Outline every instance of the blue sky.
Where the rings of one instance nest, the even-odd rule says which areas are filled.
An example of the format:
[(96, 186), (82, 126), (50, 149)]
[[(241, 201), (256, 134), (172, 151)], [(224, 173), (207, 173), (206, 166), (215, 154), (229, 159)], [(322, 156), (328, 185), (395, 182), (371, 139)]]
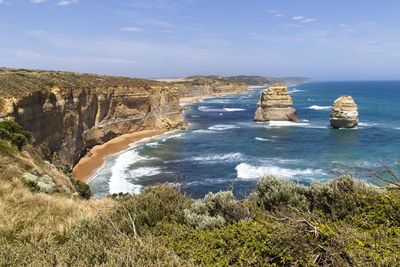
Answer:
[(400, 79), (400, 1), (396, 0), (247, 0), (37, 0), (0, 0), (0, 66), (64, 70), (139, 77), (178, 77), (196, 74), (288, 76), (305, 76), (320, 80), (375, 80)]

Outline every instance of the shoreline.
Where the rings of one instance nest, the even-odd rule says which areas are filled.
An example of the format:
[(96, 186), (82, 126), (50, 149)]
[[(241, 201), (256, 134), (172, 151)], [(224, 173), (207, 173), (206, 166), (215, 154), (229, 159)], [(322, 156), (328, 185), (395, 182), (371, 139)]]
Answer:
[(241, 90), (235, 92), (231, 92), (217, 93), (210, 95), (193, 96), (187, 97), (181, 97), (179, 103), (180, 107), (184, 107), (188, 105), (196, 103), (206, 99), (220, 97), (231, 95), (242, 94), (244, 94), (251, 93), (247, 90), (254, 89), (252, 86), (249, 86)]
[[(90, 156), (85, 156), (79, 160), (79, 161), (73, 168), (72, 173), (77, 180), (83, 181), (87, 181), (97, 170), (103, 166), (107, 157), (109, 156), (125, 150), (132, 144), (134, 144), (149, 138), (156, 137), (172, 131), (162, 130), (143, 130), (129, 134), (125, 134), (112, 139), (103, 144), (95, 146), (90, 150)], [(209, 98), (221, 97), (229, 95), (242, 94), (246, 94), (251, 87), (247, 87), (240, 91), (232, 92), (217, 93), (210, 95), (206, 95), (186, 97), (181, 97), (179, 103), (180, 107), (183, 108), (188, 105), (196, 103)]]
[(136, 143), (141, 141), (145, 139), (155, 137), (164, 134), (169, 131), (165, 130), (142, 130), (134, 133), (122, 135), (118, 137), (114, 138), (103, 144), (95, 146), (90, 150), (91, 155), (81, 158), (79, 162), (75, 165), (72, 172), (74, 176), (77, 180), (83, 181), (87, 181), (100, 167), (102, 167), (107, 157), (113, 154), (120, 152), (129, 148), (130, 144)]

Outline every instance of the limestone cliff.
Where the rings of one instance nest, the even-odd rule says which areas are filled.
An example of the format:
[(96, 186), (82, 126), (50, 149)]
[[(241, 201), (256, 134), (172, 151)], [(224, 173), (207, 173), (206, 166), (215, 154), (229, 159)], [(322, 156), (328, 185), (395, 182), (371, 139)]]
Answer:
[(0, 72), (0, 86), (2, 98), (0, 102), (0, 118), (14, 119), (27, 130), (32, 132), (36, 140), (36, 145), (42, 146), (48, 157), (53, 163), (65, 165), (71, 168), (89, 149), (95, 145), (103, 143), (119, 135), (145, 129), (160, 129), (166, 127), (178, 127), (183, 123), (179, 106), (179, 92), (174, 88), (161, 83), (136, 79), (90, 75), (80, 75), (73, 73), (22, 71), (16, 71), (7, 69)]
[(357, 105), (351, 96), (342, 96), (335, 100), (332, 108), (332, 112), (330, 115), (330, 123), (333, 128), (352, 128), (358, 125), (359, 121)]
[(255, 114), (254, 121), (262, 122), (271, 121), (297, 121), (296, 110), (292, 107), (293, 103), (292, 99), (289, 94), (287, 87), (283, 84), (277, 84), (272, 86), (265, 90), (261, 93), (259, 98), (258, 107)]

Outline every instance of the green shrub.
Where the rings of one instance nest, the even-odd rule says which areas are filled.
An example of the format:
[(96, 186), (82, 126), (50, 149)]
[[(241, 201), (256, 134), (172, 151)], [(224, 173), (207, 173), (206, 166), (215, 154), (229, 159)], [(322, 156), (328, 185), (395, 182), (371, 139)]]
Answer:
[(19, 150), (27, 143), (26, 137), (22, 134), (18, 133), (12, 133), (10, 138), (12, 143), (17, 146)]
[(5, 121), (0, 121), (0, 128), (7, 130), (10, 133), (20, 133), (24, 131), (22, 127), (17, 122), (8, 120), (3, 120)]
[(118, 204), (117, 208), (112, 216), (121, 227), (123, 231), (129, 234), (133, 234), (132, 221), (133, 220), (137, 229), (138, 233), (143, 233), (150, 228), (155, 227), (158, 223), (173, 222), (184, 222), (183, 210), (190, 206), (191, 200), (174, 187), (166, 185), (159, 185), (157, 186), (147, 188), (140, 194), (136, 196), (125, 195), (117, 198)]
[(266, 224), (254, 222), (240, 222), (224, 227), (211, 230), (197, 230), (180, 239), (170, 243), (170, 245), (178, 255), (184, 259), (188, 259), (193, 260), (195, 264), (202, 266), (264, 266), (279, 260), (278, 256), (273, 260), (269, 244), (269, 239), (272, 233), (270, 227)]
[(0, 128), (0, 139), (6, 140), (10, 140), (11, 136), (11, 135), (9, 131), (3, 128)]
[(91, 196), (91, 190), (89, 186), (89, 185), (84, 182), (77, 180), (75, 182), (75, 187), (77, 190), (81, 198), (89, 199)]
[(330, 214), (333, 218), (340, 219), (353, 214), (358, 210), (371, 204), (371, 197), (376, 199), (379, 189), (378, 187), (366, 183), (349, 176), (342, 176), (325, 183), (313, 183), (310, 190), (309, 199), (310, 209), (312, 210), (317, 209), (325, 213)]
[(0, 139), (0, 152), (2, 153), (9, 154), (13, 154), (17, 152), (16, 148), (10, 145), (7, 141), (3, 140)]
[(305, 208), (307, 207), (307, 195), (309, 190), (307, 187), (288, 181), (279, 179), (272, 176), (268, 176), (260, 179), (257, 184), (255, 191), (252, 195), (251, 198), (255, 200), (258, 205), (262, 208), (266, 210), (272, 210), (287, 206), (293, 206)]
[(231, 191), (226, 191), (228, 192), (209, 193), (202, 199), (195, 201), (190, 208), (184, 210), (184, 214), (186, 222), (197, 229), (211, 229), (217, 227), (221, 227), (228, 223), (228, 224), (250, 218), (249, 210), (245, 206), (235, 199)]

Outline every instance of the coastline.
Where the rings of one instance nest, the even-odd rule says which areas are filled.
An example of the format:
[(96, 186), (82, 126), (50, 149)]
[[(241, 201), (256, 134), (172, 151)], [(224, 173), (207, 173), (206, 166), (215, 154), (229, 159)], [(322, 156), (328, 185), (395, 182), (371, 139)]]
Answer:
[(79, 162), (75, 165), (72, 172), (75, 178), (81, 181), (85, 181), (103, 165), (107, 156), (120, 152), (128, 148), (130, 144), (138, 142), (144, 139), (158, 136), (164, 134), (169, 131), (165, 130), (142, 130), (134, 133), (122, 135), (118, 137), (114, 138), (107, 142), (103, 144), (93, 147), (90, 151), (91, 155), (81, 158)]
[[(86, 156), (80, 159), (78, 163), (74, 167), (72, 173), (77, 180), (86, 181), (101, 167), (102, 167), (107, 157), (111, 155), (127, 149), (130, 145), (144, 140), (145, 139), (161, 135), (171, 131), (165, 130), (142, 130), (134, 133), (122, 135), (118, 137), (114, 138), (103, 144), (95, 146), (90, 150), (90, 156)], [(188, 105), (199, 102), (205, 99), (237, 94), (246, 94), (251, 87), (247, 87), (242, 90), (234, 92), (217, 93), (210, 95), (206, 95), (186, 97), (181, 97), (179, 105), (183, 108)]]

